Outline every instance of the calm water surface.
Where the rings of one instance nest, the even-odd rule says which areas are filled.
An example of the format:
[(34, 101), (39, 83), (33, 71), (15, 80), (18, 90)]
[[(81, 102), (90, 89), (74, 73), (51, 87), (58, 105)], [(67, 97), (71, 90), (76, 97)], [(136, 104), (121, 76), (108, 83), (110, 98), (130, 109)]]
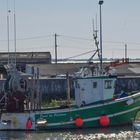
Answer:
[(117, 134), (123, 131), (125, 132), (128, 131), (133, 131), (132, 126), (127, 126), (123, 127), (103, 128), (102, 129), (100, 128), (81, 129), (72, 130), (50, 131), (34, 131), (30, 132), (22, 131), (0, 131), (0, 140), (69, 140), (73, 139), (73, 136), (78, 139), (78, 136), (81, 135), (86, 136), (86, 135), (102, 133), (106, 134), (110, 134), (114, 133)]

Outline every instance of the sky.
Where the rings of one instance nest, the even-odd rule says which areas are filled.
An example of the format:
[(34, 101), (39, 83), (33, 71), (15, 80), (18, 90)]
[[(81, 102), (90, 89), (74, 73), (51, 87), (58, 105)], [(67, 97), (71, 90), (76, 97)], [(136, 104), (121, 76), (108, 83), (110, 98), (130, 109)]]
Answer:
[[(55, 43), (54, 36), (55, 32), (57, 34), (58, 56), (59, 59), (71, 57), (77, 59), (90, 58), (96, 49), (93, 38), (93, 18), (95, 22), (97, 18), (97, 26), (99, 30), (99, 9), (98, 0), (0, 0), (0, 52), (8, 52), (7, 37), (7, 13), (9, 18), (9, 30), (10, 44), (9, 42), (10, 51), (14, 51), (14, 12), (16, 16), (16, 51), (20, 52), (22, 51), (26, 52), (39, 51), (50, 51), (53, 59), (55, 56), (54, 50)], [(124, 58), (125, 50), (124, 52), (125, 44), (127, 44), (127, 50), (128, 48), (127, 57), (132, 58), (140, 58), (140, 5), (140, 0), (104, 0), (102, 7), (102, 15), (103, 53), (103, 57), (108, 58)], [(10, 13), (6, 12), (10, 9)], [(78, 55), (80, 57), (73, 57)], [(85, 55), (79, 55), (81, 54), (87, 54)], [(99, 38), (99, 32), (98, 33)]]

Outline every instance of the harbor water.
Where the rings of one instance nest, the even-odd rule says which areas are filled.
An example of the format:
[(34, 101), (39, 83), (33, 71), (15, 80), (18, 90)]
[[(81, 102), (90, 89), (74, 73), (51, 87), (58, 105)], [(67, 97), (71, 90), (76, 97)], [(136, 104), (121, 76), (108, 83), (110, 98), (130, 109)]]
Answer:
[(62, 130), (56, 131), (57, 130), (51, 131), (0, 131), (0, 140), (122, 140), (139, 140), (140, 138), (140, 134), (138, 131), (134, 131), (134, 129), (130, 125), (128, 126), (113, 127), (107, 128), (99, 128), (81, 129), (66, 130)]

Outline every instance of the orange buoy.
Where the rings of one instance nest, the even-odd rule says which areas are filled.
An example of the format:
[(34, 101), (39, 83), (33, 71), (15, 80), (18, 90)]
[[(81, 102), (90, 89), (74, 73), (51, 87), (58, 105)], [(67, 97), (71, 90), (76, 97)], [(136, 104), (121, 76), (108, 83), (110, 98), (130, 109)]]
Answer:
[(84, 122), (83, 123), (83, 119), (79, 117), (75, 119), (75, 125), (78, 127), (82, 127)]
[(32, 122), (30, 118), (28, 118), (26, 124), (26, 129), (31, 129), (32, 125)]
[(108, 126), (110, 122), (110, 121), (107, 115), (104, 115), (100, 117), (99, 121), (101, 126)]

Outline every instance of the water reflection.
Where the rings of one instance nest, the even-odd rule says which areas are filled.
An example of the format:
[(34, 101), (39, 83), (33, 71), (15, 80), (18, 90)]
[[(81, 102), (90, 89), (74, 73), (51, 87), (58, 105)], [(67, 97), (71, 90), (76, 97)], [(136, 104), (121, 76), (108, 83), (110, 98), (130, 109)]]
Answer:
[(22, 140), (20, 139), (25, 137), (25, 136), (23, 132), (22, 133), (17, 131), (0, 131), (0, 140)]
[(70, 140), (74, 139), (76, 140), (80, 138), (78, 137), (83, 137), (83, 138), (88, 136), (92, 137), (92, 136), (100, 133), (105, 134), (119, 134), (120, 132), (124, 132), (131, 131), (132, 133), (132, 126), (126, 126), (124, 127), (119, 127), (103, 128), (99, 128), (81, 129), (66, 130), (56, 131), (0, 131), (0, 140)]

